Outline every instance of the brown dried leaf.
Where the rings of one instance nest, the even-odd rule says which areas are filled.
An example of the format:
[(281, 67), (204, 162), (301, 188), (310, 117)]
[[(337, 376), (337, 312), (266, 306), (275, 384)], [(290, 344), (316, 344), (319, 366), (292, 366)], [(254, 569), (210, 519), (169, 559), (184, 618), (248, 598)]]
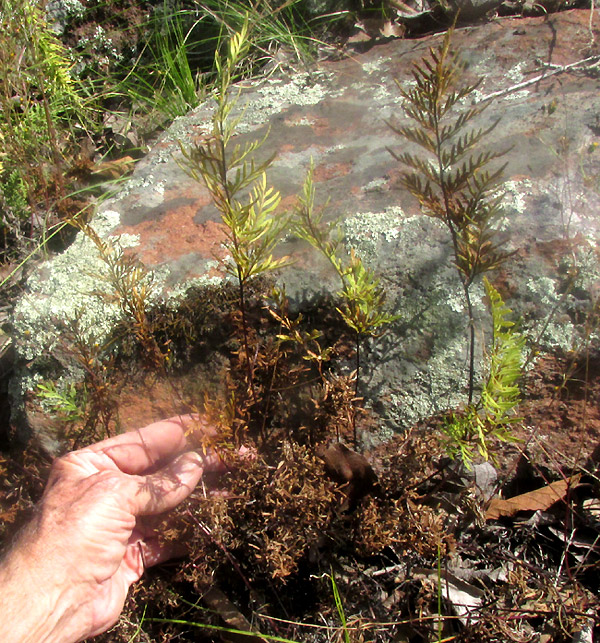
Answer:
[(520, 511), (545, 511), (558, 501), (563, 499), (569, 489), (575, 487), (579, 482), (581, 476), (578, 474), (565, 480), (560, 480), (550, 484), (542, 488), (507, 499), (493, 498), (486, 513), (486, 520), (496, 520), (502, 517), (511, 517)]
[(389, 20), (386, 20), (382, 25), (379, 30), (381, 35), (385, 38), (403, 38), (406, 30), (404, 26)]
[(203, 599), (206, 605), (212, 610), (217, 613), (228, 627), (244, 633), (227, 632), (223, 635), (225, 640), (234, 643), (242, 642), (247, 643), (265, 643), (266, 640), (259, 635), (251, 635), (252, 625), (233, 603), (227, 597), (221, 590), (214, 586), (205, 592)]
[(99, 163), (95, 165), (91, 172), (93, 175), (106, 180), (115, 180), (133, 170), (136, 160), (130, 156), (125, 156), (118, 159)]

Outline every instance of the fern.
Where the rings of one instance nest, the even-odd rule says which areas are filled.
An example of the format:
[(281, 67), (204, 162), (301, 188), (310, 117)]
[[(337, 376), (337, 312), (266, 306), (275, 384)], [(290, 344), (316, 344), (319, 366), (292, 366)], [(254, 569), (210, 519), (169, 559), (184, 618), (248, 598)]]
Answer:
[[(383, 333), (385, 326), (396, 320), (397, 316), (385, 312), (386, 294), (374, 272), (365, 266), (361, 259), (352, 251), (348, 261), (344, 262), (339, 254), (342, 238), (337, 220), (328, 224), (323, 221), (323, 209), (319, 212), (314, 206), (315, 191), (313, 180), (314, 166), (311, 158), (311, 164), (304, 183), (302, 194), (299, 198), (294, 221), (294, 230), (297, 235), (308, 242), (325, 256), (334, 268), (341, 281), (341, 289), (338, 294), (344, 303), (337, 310), (345, 323), (355, 335), (355, 356), (356, 364), (355, 387), (355, 399), (358, 399), (361, 362), (361, 342), (366, 336), (376, 337)], [(352, 418), (354, 443), (357, 444), (356, 423), (356, 412)]]
[(515, 406), (519, 403), (520, 397), (518, 382), (521, 376), (525, 338), (514, 330), (514, 323), (507, 318), (512, 312), (505, 304), (497, 291), (485, 277), (484, 279), (486, 294), (489, 300), (493, 323), (493, 335), (490, 359), (490, 369), (486, 384), (483, 390), (481, 399), (482, 405), (491, 421), (498, 426), (512, 422), (510, 415)]
[(477, 147), (496, 126), (498, 121), (485, 128), (468, 128), (469, 124), (486, 109), (487, 104), (459, 110), (460, 103), (465, 101), (478, 86), (479, 82), (461, 85), (459, 81), (463, 67), (455, 55), (450, 54), (451, 29), (438, 49), (430, 49), (429, 56), (413, 68), (414, 86), (406, 90), (396, 81), (406, 105), (404, 111), (415, 124), (408, 126), (387, 123), (394, 132), (425, 151), (425, 156), (406, 151), (398, 153), (388, 148), (393, 157), (408, 167), (401, 179), (402, 184), (419, 202), (424, 213), (443, 222), (449, 232), (453, 246), (454, 262), (460, 278), (469, 319), (469, 358), (468, 403), (472, 403), (474, 387), (474, 356), (475, 340), (474, 319), (470, 288), (477, 277), (498, 267), (509, 255), (503, 248), (504, 242), (499, 239), (495, 226), (501, 213), (500, 197), (494, 196), (505, 166), (490, 169), (490, 164), (505, 153), (493, 150), (477, 151)]
[(490, 450), (490, 440), (512, 441), (516, 439), (510, 427), (519, 419), (513, 413), (520, 400), (519, 380), (522, 374), (524, 337), (516, 331), (514, 323), (508, 319), (512, 312), (505, 304), (498, 292), (484, 276), (484, 285), (489, 302), (492, 319), (492, 343), (489, 355), (489, 371), (478, 405), (469, 404), (463, 412), (450, 414), (446, 419), (443, 429), (448, 438), (447, 449), (451, 455), (457, 455), (469, 466), (473, 459), (475, 448), (485, 460), (493, 459), (493, 454)]
[(47, 408), (65, 422), (75, 422), (81, 419), (85, 416), (85, 409), (88, 402), (88, 394), (85, 386), (79, 391), (73, 382), (60, 388), (53, 382), (50, 381), (46, 383), (38, 383), (37, 388), (37, 396)]
[(226, 228), (227, 239), (226, 248), (232, 261), (224, 263), (225, 268), (238, 282), (239, 302), (242, 324), (242, 342), (248, 388), (256, 405), (258, 401), (251, 356), (247, 307), (247, 286), (250, 279), (274, 271), (289, 263), (288, 257), (275, 258), (273, 253), (284, 229), (288, 224), (288, 216), (276, 213), (280, 202), (280, 193), (268, 186), (266, 173), (274, 158), (259, 162), (255, 161), (255, 155), (267, 137), (240, 145), (232, 142), (243, 114), (233, 118), (232, 113), (238, 102), (240, 91), (231, 91), (237, 69), (249, 50), (249, 29), (247, 19), (238, 33), (233, 34), (229, 42), (226, 56), (222, 59), (218, 52), (214, 59), (218, 76), (214, 95), (216, 106), (213, 116), (211, 134), (200, 143), (187, 147), (180, 143), (183, 158), (179, 163), (188, 175), (206, 186)]

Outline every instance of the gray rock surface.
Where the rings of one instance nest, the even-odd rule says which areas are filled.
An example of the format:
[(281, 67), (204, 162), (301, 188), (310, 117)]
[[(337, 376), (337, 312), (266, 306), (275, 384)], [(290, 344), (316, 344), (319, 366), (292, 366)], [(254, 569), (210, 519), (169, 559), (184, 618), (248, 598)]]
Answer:
[[(420, 214), (416, 202), (398, 186), (400, 167), (386, 148), (401, 150), (405, 144), (389, 130), (387, 120), (404, 121), (402, 103), (394, 79), (411, 84), (410, 68), (443, 38), (437, 34), (416, 41), (397, 40), (336, 62), (323, 62), (311, 72), (270, 78), (249, 84), (242, 91), (243, 114), (239, 129), (241, 141), (270, 133), (261, 155), (277, 154), (268, 180), (282, 193), (284, 206), (291, 207), (312, 157), (319, 202), (330, 201), (329, 216), (342, 216), (346, 247), (355, 250), (385, 281), (391, 310), (402, 317), (389, 334), (369, 346), (364, 396), (381, 417), (379, 436), (398, 430), (431, 413), (463, 403), (466, 378), (466, 317), (447, 237), (441, 224)], [(600, 83), (596, 70), (583, 68), (542, 78), (529, 86), (513, 87), (587, 56), (589, 12), (573, 11), (542, 18), (504, 19), (456, 30), (452, 44), (467, 64), (465, 82), (482, 78), (475, 100), (508, 90), (493, 100), (477, 124), (483, 126), (502, 119), (486, 142), (495, 149), (506, 150), (505, 219), (502, 226), (515, 253), (502, 271), (491, 277), (523, 322), (523, 329), (546, 350), (570, 351), (598, 289), (599, 186), (600, 152), (592, 152), (600, 134), (597, 100)], [(209, 103), (175, 122), (142, 161), (120, 193), (100, 207), (95, 225), (101, 233), (134, 250), (154, 275), (153, 298), (179, 298), (190, 285), (212, 286), (225, 278), (214, 258), (224, 237), (205, 189), (185, 175), (176, 162), (179, 140), (188, 143), (207, 132), (212, 107)], [(32, 277), (14, 315), (20, 375), (14, 382), (15, 396), (31, 388), (46, 370), (59, 342), (60, 322), (77, 316), (91, 341), (103, 341), (121, 312), (96, 294), (108, 286), (100, 277), (103, 267), (91, 242), (80, 236), (64, 254), (49, 261)], [(293, 237), (287, 237), (280, 250), (298, 260), (280, 276), (297, 307), (340, 288), (326, 262)], [(480, 339), (489, 336), (481, 285), (474, 289), (477, 313), (483, 321), (476, 331)], [(566, 279), (577, 269), (577, 286), (563, 296)]]

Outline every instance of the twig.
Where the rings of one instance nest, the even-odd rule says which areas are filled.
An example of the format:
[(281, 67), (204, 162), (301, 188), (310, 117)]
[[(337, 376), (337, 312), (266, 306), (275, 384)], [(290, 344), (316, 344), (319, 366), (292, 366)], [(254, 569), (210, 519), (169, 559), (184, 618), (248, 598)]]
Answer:
[(583, 66), (583, 70), (588, 71), (598, 66), (600, 62), (600, 55), (595, 55), (567, 65), (555, 65), (548, 63), (545, 65), (552, 70), (547, 71), (533, 78), (521, 82), (504, 89), (494, 92), (483, 97), (476, 101), (478, 103), (486, 102), (525, 88), (529, 86), (551, 77), (568, 71), (575, 70)]
[(398, 564), (382, 568), (369, 573), (365, 572), (368, 576), (375, 577), (388, 574), (393, 572), (400, 571), (405, 572), (407, 568), (407, 564), (401, 563), (403, 564)]

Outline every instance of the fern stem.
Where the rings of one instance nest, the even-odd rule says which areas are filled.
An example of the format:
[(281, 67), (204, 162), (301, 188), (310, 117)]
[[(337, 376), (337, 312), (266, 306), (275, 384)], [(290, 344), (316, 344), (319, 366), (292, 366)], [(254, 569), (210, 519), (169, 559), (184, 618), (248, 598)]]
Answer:
[(240, 310), (242, 318), (242, 335), (243, 347), (245, 355), (247, 378), (253, 401), (255, 405), (258, 403), (253, 374), (253, 370), (250, 358), (248, 322), (247, 317), (247, 310), (245, 294), (244, 282), (239, 265), (237, 269), (238, 273)]
[[(474, 364), (475, 330), (473, 311), (469, 288), (472, 281), (472, 276), (463, 273), (458, 264), (460, 250), (455, 220), (453, 219), (452, 205), (450, 197), (451, 191), (447, 184), (445, 168), (442, 158), (443, 145), (440, 134), (440, 116), (439, 109), (442, 96), (440, 90), (440, 85), (436, 83), (435, 88), (436, 93), (434, 107), (432, 114), (434, 132), (436, 139), (436, 153), (439, 176), (439, 183), (444, 204), (444, 220), (451, 236), (454, 254), (462, 285), (469, 318), (469, 362), (468, 385), (468, 405), (472, 404), (474, 384)], [(437, 68), (437, 76), (441, 77), (448, 51), (449, 39), (442, 49)]]
[(468, 387), (468, 405), (472, 405), (474, 385), (474, 369), (475, 339), (475, 323), (472, 304), (470, 295), (469, 284), (463, 281), (463, 289), (467, 306), (469, 321), (469, 364)]
[(359, 377), (361, 364), (360, 355), (360, 341), (361, 339), (360, 334), (357, 331), (355, 341), (355, 375), (354, 398), (352, 404), (352, 420), (353, 442), (354, 447), (356, 448), (358, 441), (356, 419), (358, 406), (359, 384)]
[[(245, 292), (245, 279), (240, 265), (237, 265), (238, 289), (239, 295), (240, 311), (242, 319), (242, 340), (245, 357), (248, 382), (254, 404), (257, 405), (257, 397), (254, 382), (253, 371), (250, 359), (247, 311)], [(219, 164), (220, 180), (227, 207), (231, 208), (232, 197), (227, 182), (227, 176), (228, 168), (227, 163), (225, 133), (225, 128), (222, 113), (223, 104), (226, 100), (226, 93), (223, 93), (220, 98), (221, 105), (220, 106), (221, 113), (217, 122), (218, 132), (218, 142), (220, 153), (220, 162)], [(239, 239), (235, 227), (231, 225), (230, 229), (232, 242), (236, 251), (238, 251), (240, 246)]]

